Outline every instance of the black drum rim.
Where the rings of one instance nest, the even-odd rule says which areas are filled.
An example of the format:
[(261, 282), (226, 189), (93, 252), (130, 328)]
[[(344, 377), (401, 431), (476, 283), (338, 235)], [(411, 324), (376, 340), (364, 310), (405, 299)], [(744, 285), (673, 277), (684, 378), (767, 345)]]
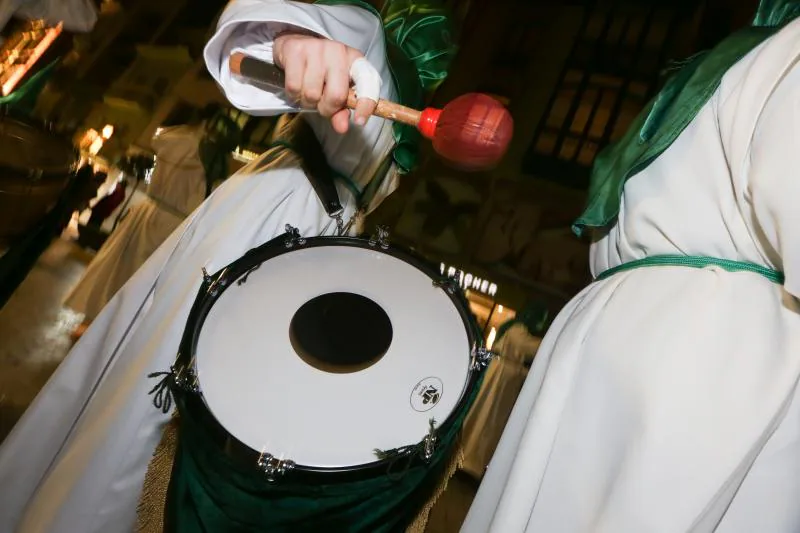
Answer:
[[(193, 362), (196, 348), (205, 320), (214, 304), (228, 288), (261, 264), (276, 257), (299, 250), (320, 247), (341, 246), (375, 250), (410, 264), (430, 278), (432, 283), (446, 280), (433, 263), (415, 252), (396, 245), (371, 244), (369, 240), (361, 237), (334, 236), (305, 237), (301, 245), (295, 240), (290, 247), (290, 234), (283, 234), (268, 242), (247, 252), (243, 256), (211, 275), (206, 274), (190, 311), (180, 343), (176, 363), (177, 371), (185, 370), (194, 373)], [(217, 443), (234, 461), (255, 466), (262, 453), (246, 445), (230, 434), (214, 416), (203, 400), (201, 386), (199, 390), (178, 393), (187, 395), (186, 407), (206, 411), (200, 415), (211, 425), (210, 433), (225, 441)], [(402, 459), (414, 462), (423, 461), (414, 447), (417, 443), (409, 443), (409, 449), (391, 457), (357, 465), (338, 467), (326, 467), (298, 464), (292, 464), (291, 478), (310, 476), (339, 474), (354, 479), (370, 476), (379, 471), (385, 472), (392, 462)], [(449, 291), (442, 289), (448, 296), (461, 317), (471, 347), (483, 347), (483, 339), (470, 311), (465, 295), (461, 290)], [(436, 435), (445, 434), (457, 420), (470, 401), (470, 397), (481, 376), (481, 371), (470, 367), (466, 384), (458, 401), (449, 415), (436, 429)], [(472, 355), (466, 352), (465, 357)]]

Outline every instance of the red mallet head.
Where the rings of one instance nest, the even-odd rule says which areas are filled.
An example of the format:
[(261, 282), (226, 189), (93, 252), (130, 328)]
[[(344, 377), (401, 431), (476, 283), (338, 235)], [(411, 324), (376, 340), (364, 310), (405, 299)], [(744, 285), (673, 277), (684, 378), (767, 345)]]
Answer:
[(470, 93), (461, 96), (449, 103), (441, 110), (429, 108), (422, 111), (418, 127), (419, 131), (426, 137), (432, 140), (435, 151), (442, 157), (463, 170), (476, 171), (492, 169), (505, 154), (513, 134), (513, 120), (507, 109), (497, 100), (487, 95), (478, 93)]

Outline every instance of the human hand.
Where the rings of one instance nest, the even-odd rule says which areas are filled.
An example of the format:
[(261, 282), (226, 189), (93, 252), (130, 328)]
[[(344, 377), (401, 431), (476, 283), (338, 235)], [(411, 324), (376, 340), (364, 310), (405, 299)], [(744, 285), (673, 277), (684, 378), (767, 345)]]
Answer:
[[(363, 126), (376, 107), (380, 85), (380, 76), (366, 60), (360, 51), (338, 42), (310, 35), (297, 33), (284, 33), (275, 38), (273, 45), (273, 59), (275, 64), (285, 72), (285, 88), (288, 95), (298, 101), (302, 107), (318, 110), (320, 114), (330, 118), (335, 132), (344, 133), (348, 130), (350, 114), (347, 104), (351, 78), (355, 78), (356, 91), (359, 96), (354, 117), (355, 123)], [(373, 72), (364, 72), (369, 68)]]

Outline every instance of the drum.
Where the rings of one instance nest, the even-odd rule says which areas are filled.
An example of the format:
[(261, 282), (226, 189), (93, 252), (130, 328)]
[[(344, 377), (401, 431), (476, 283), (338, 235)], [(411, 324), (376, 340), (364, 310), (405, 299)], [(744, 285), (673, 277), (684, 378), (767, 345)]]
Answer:
[[(179, 455), (175, 469), (205, 479), (188, 481), (173, 473), (166, 516), (185, 518), (186, 509), (201, 509), (188, 487), (204, 486), (203, 502), (226, 500), (233, 486), (247, 488), (249, 508), (236, 518), (237, 523), (259, 516), (257, 531), (393, 531), (410, 520), (430, 493), (451, 451), (489, 357), (457, 281), (442, 277), (437, 268), (407, 250), (388, 244), (386, 229), (371, 239), (340, 237), (302, 238), (289, 226), (286, 234), (252, 251), (214, 275), (205, 274), (200, 292), (190, 314), (173, 373), (173, 394), (177, 401), (181, 420)], [(236, 503), (226, 502), (224, 515), (229, 516)], [(213, 530), (226, 530), (216, 522)]]
[(34, 227), (55, 204), (69, 182), (76, 168), (79, 157), (70, 140), (53, 132), (44, 124), (31, 119), (0, 114), (0, 200), (0, 240), (9, 240), (24, 234)]

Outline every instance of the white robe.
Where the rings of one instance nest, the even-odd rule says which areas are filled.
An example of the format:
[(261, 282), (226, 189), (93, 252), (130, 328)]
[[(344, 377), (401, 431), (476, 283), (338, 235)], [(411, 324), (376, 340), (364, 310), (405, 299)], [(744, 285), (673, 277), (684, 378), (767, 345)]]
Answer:
[(158, 158), (147, 190), (148, 198), (130, 209), (119, 226), (102, 246), (82, 277), (67, 297), (64, 305), (84, 315), (87, 322), (93, 321), (115, 294), (182, 222), (191, 213), (204, 201), (206, 192), (205, 172), (199, 154), (199, 145), (203, 132), (202, 127), (178, 126), (167, 128), (153, 139), (152, 146)]
[(626, 184), (619, 221), (590, 251), (593, 273), (656, 253), (702, 255), (752, 262), (786, 272), (784, 287), (751, 272), (732, 273), (716, 268), (649, 267), (623, 272), (588, 286), (561, 312), (547, 333), (461, 532), (468, 533), (660, 533), (795, 533), (800, 531), (800, 309), (796, 298), (800, 295), (800, 184), (796, 162), (800, 141), (800, 19), (758, 47), (728, 71), (716, 93), (664, 155)]
[[(148, 391), (155, 383), (146, 374), (167, 369), (174, 360), (189, 309), (200, 286), (202, 266), (212, 273), (283, 231), (286, 223), (297, 226), (303, 235), (332, 234), (335, 228), (304, 174), (298, 168), (259, 172), (257, 161), (230, 178), (180, 226), (109, 303), (54, 374), (0, 448), (0, 531), (22, 533), (129, 533), (132, 529), (145, 472), (168, 416), (153, 407)], [(233, 103), (253, 113), (281, 113), (291, 109), (281, 97), (238, 85), (227, 74), (227, 55), (232, 46), (264, 43), (288, 23), (361, 49), (384, 77), (381, 98), (391, 98), (395, 94), (385, 59), (383, 37), (378, 19), (366, 11), (355, 7), (327, 7), (276, 0), (241, 0), (230, 3), (206, 49), (207, 66)], [(332, 165), (363, 184), (393, 145), (391, 125), (374, 117), (362, 128), (355, 127), (346, 135), (338, 138), (323, 118), (310, 116)], [(338, 187), (346, 217), (354, 211), (354, 201), (345, 187)]]

